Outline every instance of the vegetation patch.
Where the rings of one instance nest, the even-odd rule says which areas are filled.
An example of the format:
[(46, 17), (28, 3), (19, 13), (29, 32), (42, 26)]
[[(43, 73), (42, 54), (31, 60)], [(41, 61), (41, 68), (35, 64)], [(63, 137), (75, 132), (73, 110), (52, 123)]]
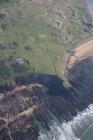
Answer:
[(24, 73), (28, 71), (29, 69), (26, 65), (22, 64), (21, 65), (19, 64), (13, 64), (12, 66), (14, 74), (15, 73)]
[[(0, 60), (6, 60), (8, 61), (9, 75), (6, 77), (10, 77), (9, 79), (13, 78), (15, 76), (28, 73), (33, 71), (37, 72), (49, 74), (55, 74), (59, 76), (62, 76), (62, 72), (64, 68), (64, 57), (67, 49), (73, 47), (79, 42), (89, 37), (90, 36), (90, 32), (92, 32), (92, 26), (89, 26), (89, 31), (85, 32), (88, 28), (87, 29), (83, 27), (83, 25), (87, 26), (87, 25), (91, 24), (91, 20), (87, 20), (90, 22), (87, 24), (82, 24), (82, 22), (81, 15), (84, 14), (84, 8), (81, 8), (81, 5), (78, 5), (79, 8), (75, 8), (75, 5), (69, 3), (67, 4), (70, 6), (64, 5), (64, 7), (61, 1), (55, 1), (55, 2), (51, 0), (51, 4), (48, 0), (45, 4), (42, 0), (43, 5), (42, 3), (41, 5), (40, 1), (33, 3), (35, 2), (27, 0), (27, 3), (22, 0), (20, 1), (0, 1), (1, 3), (0, 7), (1, 15), (2, 20), (0, 20)], [(25, 63), (21, 65), (16, 63), (17, 58), (23, 58), (25, 62)], [(71, 7), (69, 16), (66, 15), (70, 9), (65, 7)], [(84, 15), (85, 18), (87, 14), (89, 18), (90, 17), (85, 11), (85, 17)], [(76, 3), (77, 4), (78, 3), (74, 0), (74, 4)], [(81, 9), (81, 11), (80, 12), (77, 10)], [(5, 72), (2, 74), (5, 75)], [(74, 15), (72, 13), (73, 11)]]

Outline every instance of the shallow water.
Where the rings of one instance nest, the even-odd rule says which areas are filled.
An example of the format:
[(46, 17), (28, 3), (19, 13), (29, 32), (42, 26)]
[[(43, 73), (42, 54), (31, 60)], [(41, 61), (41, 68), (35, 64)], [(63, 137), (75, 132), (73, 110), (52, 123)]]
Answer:
[(87, 108), (84, 112), (80, 113), (75, 117), (73, 119), (71, 122), (66, 123), (62, 125), (62, 132), (58, 140), (93, 140), (93, 105), (90, 105), (89, 108)]
[(40, 140), (93, 140), (93, 105), (91, 105), (86, 109), (84, 109), (86, 110), (82, 112), (77, 114), (78, 115), (71, 120), (73, 121), (65, 122), (62, 124), (58, 124), (54, 123), (51, 127), (51, 129), (47, 134), (45, 133), (41, 133), (39, 139)]
[(93, 124), (90, 126), (89, 126), (82, 136), (81, 139), (82, 140), (93, 140)]

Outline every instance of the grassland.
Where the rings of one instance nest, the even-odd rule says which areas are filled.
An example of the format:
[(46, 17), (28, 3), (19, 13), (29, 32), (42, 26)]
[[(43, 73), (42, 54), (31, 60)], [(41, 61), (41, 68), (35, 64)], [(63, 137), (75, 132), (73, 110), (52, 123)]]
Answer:
[[(92, 30), (91, 20), (86, 21), (82, 19), (82, 13), (85, 17), (89, 17), (88, 12), (84, 12), (85, 8), (79, 12), (79, 8), (74, 8), (70, 9), (70, 14), (67, 14), (67, 13), (60, 2), (58, 2), (53, 6), (52, 4), (46, 5), (38, 3), (29, 3), (29, 1), (25, 2), (21, 1), (22, 2), (12, 2), (4, 3), (0, 5), (0, 16), (1, 14), (0, 21), (0, 83), (3, 82), (8, 82), (14, 78), (15, 76), (19, 76), (28, 74), (33, 72), (37, 72), (51, 74), (55, 74), (59, 76), (62, 76), (62, 70), (63, 72), (65, 54), (67, 49), (73, 47), (79, 42), (89, 37)], [(24, 62), (24, 64), (17, 64), (16, 61), (18, 58), (22, 58)], [(88, 28), (86, 24), (90, 24), (90, 28), (85, 31), (85, 28)], [(84, 26), (83, 22), (85, 22)], [(75, 15), (72, 14), (74, 13)]]

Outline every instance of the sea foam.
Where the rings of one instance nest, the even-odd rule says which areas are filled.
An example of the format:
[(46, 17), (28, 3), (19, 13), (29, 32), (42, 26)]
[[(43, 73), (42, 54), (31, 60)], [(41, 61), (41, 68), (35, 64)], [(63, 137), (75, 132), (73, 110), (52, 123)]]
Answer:
[(74, 117), (71, 121), (67, 122), (65, 122), (60, 125), (56, 123), (54, 123), (51, 127), (50, 125), (50, 130), (49, 132), (44, 134), (44, 133), (41, 132), (40, 135), (39, 140), (80, 140), (80, 138), (86, 130), (93, 122), (93, 104), (89, 105), (87, 109), (86, 108), (83, 112), (79, 112), (76, 117)]

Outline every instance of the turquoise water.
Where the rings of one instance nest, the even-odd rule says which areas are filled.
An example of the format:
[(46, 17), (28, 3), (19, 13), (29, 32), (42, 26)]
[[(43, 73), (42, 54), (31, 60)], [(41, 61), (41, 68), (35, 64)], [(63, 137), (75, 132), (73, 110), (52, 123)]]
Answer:
[(90, 127), (89, 125), (89, 128), (85, 131), (81, 137), (81, 140), (93, 140), (93, 123)]
[(91, 14), (93, 20), (93, 0), (86, 0), (89, 10)]

